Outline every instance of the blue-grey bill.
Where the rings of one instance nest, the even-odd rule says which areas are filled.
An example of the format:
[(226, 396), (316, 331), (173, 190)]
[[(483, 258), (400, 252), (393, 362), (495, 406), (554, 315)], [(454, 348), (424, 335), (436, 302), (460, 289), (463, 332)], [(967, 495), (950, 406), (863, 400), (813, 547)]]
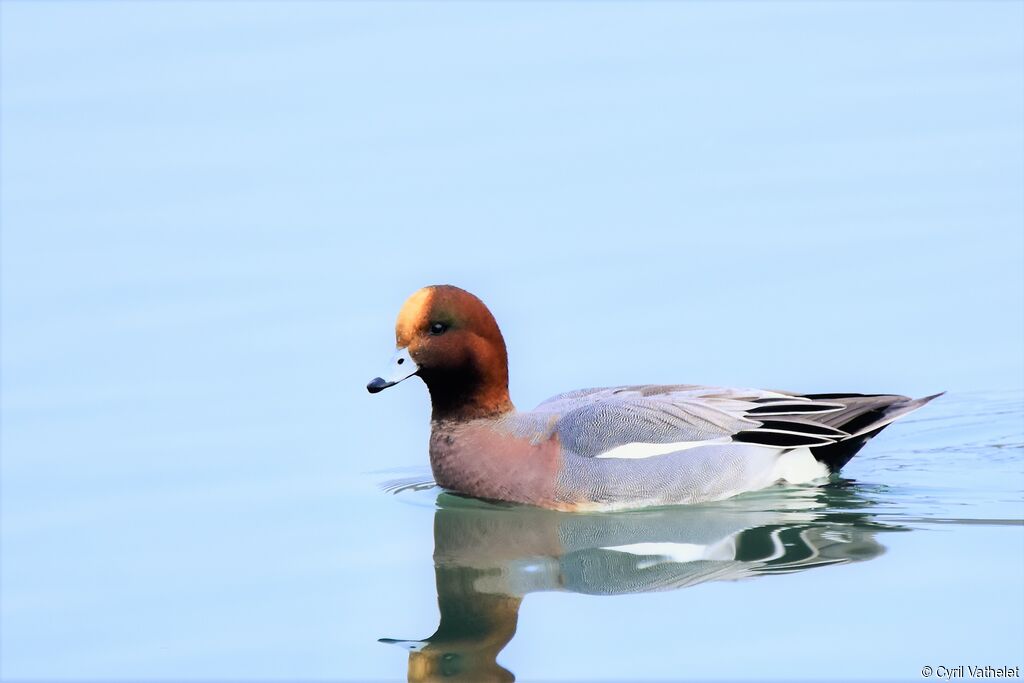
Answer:
[(398, 348), (392, 358), (384, 375), (372, 379), (367, 385), (367, 390), (371, 393), (377, 393), (402, 381), (415, 374), (419, 369), (418, 365), (413, 361), (407, 348)]

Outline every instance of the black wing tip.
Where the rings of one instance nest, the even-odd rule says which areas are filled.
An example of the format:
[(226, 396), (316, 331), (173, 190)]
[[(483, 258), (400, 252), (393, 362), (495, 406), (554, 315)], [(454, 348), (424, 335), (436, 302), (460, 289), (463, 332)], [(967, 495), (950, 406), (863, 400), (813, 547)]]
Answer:
[(850, 433), (822, 423), (811, 422), (810, 420), (802, 420), (797, 416), (780, 416), (776, 418), (770, 417), (759, 419), (760, 425), (757, 429), (783, 431), (809, 435), (827, 437), (833, 439), (842, 439), (851, 437)]
[(819, 447), (836, 443), (836, 439), (822, 436), (769, 429), (756, 429), (737, 433), (732, 437), (732, 441), (779, 448)]

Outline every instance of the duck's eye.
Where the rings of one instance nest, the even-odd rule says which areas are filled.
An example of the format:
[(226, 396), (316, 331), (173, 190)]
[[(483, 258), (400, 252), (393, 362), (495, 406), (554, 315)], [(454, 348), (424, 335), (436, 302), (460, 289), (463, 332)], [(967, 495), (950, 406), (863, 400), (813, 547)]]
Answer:
[(431, 335), (437, 336), (442, 334), (447, 331), (449, 327), (446, 323), (436, 322), (431, 324), (429, 330)]

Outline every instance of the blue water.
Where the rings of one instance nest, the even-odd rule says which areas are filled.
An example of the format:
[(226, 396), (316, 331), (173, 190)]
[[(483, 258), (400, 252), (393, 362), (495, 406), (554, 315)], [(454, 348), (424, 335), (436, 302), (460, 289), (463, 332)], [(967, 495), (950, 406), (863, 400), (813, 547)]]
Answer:
[[(373, 679), (513, 673), (519, 680), (727, 678), (919, 678), (922, 666), (1024, 665), (1024, 6), (1019, 3), (48, 3), (2, 2), (0, 16), (0, 679)], [(451, 282), (476, 292), (492, 307), (510, 347), (512, 398), (523, 409), (568, 388), (643, 382), (685, 382), (784, 389), (949, 394), (880, 434), (829, 487), (770, 490), (707, 506), (606, 515), (569, 515), (487, 505), (438, 492), (427, 468), (428, 398), (416, 379), (373, 397), (364, 388), (392, 354), (394, 315), (409, 292), (432, 282)]]

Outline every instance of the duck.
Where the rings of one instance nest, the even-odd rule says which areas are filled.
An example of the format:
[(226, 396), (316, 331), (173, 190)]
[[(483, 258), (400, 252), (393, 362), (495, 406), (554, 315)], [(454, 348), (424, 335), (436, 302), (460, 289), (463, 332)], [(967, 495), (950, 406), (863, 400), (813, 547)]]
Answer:
[(780, 391), (679, 384), (588, 388), (557, 394), (528, 411), (517, 410), (510, 398), (506, 342), (494, 317), (480, 297), (453, 285), (431, 285), (414, 292), (400, 308), (395, 327), (396, 349), (385, 372), (367, 383), (367, 391), (375, 394), (415, 376), (427, 386), (431, 402), (430, 465), (436, 484), (460, 496), (565, 511), (610, 511), (712, 502), (781, 484), (800, 485), (826, 483), (872, 438), (894, 421), (919, 409), (942, 393), (916, 399), (901, 395), (845, 393), (803, 394)]

